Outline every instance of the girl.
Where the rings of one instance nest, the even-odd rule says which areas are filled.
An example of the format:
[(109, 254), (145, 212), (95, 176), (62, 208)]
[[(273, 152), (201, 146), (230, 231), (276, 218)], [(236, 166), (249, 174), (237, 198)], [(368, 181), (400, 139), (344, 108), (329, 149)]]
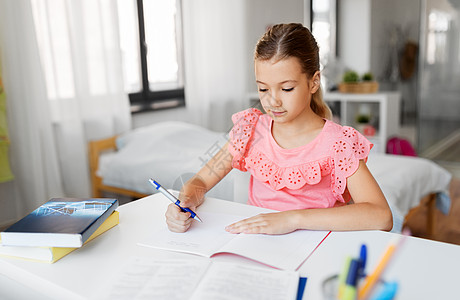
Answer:
[[(253, 108), (232, 115), (234, 124), (229, 141), (196, 175), (183, 186), (179, 198), (184, 206), (193, 210), (203, 203), (205, 193), (213, 187), (234, 168), (251, 173), (248, 204), (279, 210), (281, 212), (262, 214), (229, 225), (226, 230), (232, 233), (254, 233), (277, 234), (289, 233), (298, 229), (323, 230), (392, 230), (392, 215), (384, 196), (365, 163), (372, 145), (368, 140), (353, 128), (339, 125), (330, 121), (331, 112), (323, 100), (320, 85), (319, 50), (315, 40), (308, 29), (299, 24), (279, 24), (270, 28), (257, 43), (254, 56), (255, 64), (255, 75), (261, 103), (266, 115)], [(166, 213), (167, 225), (172, 232), (186, 232), (193, 220), (188, 212), (184, 213), (176, 205), (170, 204)]]

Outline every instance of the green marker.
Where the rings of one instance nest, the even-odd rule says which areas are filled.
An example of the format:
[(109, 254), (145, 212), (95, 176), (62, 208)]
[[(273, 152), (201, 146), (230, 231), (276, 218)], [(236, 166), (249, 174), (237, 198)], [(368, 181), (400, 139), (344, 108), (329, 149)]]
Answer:
[(338, 299), (342, 299), (342, 298), (345, 288), (346, 281), (350, 265), (352, 258), (351, 256), (347, 256), (344, 263), (342, 271), (339, 275), (338, 280), (339, 287), (338, 288)]

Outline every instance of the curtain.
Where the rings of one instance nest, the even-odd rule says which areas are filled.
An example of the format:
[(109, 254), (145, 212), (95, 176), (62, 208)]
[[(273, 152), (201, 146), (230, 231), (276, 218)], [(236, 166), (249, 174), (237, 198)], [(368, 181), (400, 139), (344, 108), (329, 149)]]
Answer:
[(0, 186), (8, 192), (2, 191), (3, 196), (1, 201), (2, 209), (10, 212), (7, 216), (2, 213), (2, 219), (13, 220), (32, 210), (52, 196), (59, 196), (63, 194), (54, 139), (50, 119), (50, 106), (47, 98), (44, 80), (39, 58), (30, 3), (24, 0), (16, 1), (0, 0), (0, 46), (1, 52), (3, 84), (6, 97), (7, 116), (9, 127), (11, 162), (11, 167), (15, 177), (11, 184)]
[(7, 182), (13, 179), (14, 175), (11, 172), (9, 160), (8, 150), (9, 146), (8, 129), (6, 117), (6, 96), (4, 90), (2, 81), (1, 60), (0, 61), (0, 183)]
[(47, 67), (44, 69), (47, 82), (47, 91), (51, 106), (52, 118), (56, 137), (60, 168), (65, 194), (72, 197), (90, 197), (90, 183), (87, 153), (87, 143), (91, 140), (105, 138), (125, 132), (131, 128), (131, 119), (128, 96), (124, 92), (122, 64), (119, 37), (117, 2), (108, 0), (85, 0), (81, 1), (61, 0), (32, 0), (38, 41), (42, 60)]
[(118, 30), (118, 15), (116, 1), (104, 0), (89, 0), (81, 1), (59, 0), (50, 1), (20, 0), (14, 1), (0, 0), (0, 48), (2, 52), (4, 89), (7, 95), (7, 108), (11, 145), (11, 166), (15, 175), (14, 187), (10, 189), (10, 204), (16, 206), (18, 216), (24, 214), (52, 197), (90, 197), (90, 185), (87, 146), (89, 140), (107, 137), (130, 130), (131, 120), (128, 96), (124, 93)]
[(245, 18), (245, 1), (241, 0), (234, 1), (218, 0), (182, 0), (183, 13), (186, 103), (189, 114), (192, 118), (192, 122), (216, 131), (228, 131), (231, 127), (231, 114), (250, 105), (246, 95), (247, 87), (247, 67), (252, 68), (252, 64), (248, 66), (246, 62), (252, 61), (252, 53), (248, 53), (246, 47)]

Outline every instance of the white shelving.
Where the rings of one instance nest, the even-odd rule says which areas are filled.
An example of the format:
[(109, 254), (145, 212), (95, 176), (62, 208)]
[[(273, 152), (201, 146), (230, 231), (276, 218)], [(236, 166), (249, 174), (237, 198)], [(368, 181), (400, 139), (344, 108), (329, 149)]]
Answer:
[(382, 92), (370, 94), (350, 94), (334, 92), (324, 93), (324, 99), (329, 105), (336, 116), (340, 118), (340, 124), (357, 127), (356, 117), (365, 105), (365, 110), (369, 111), (371, 115), (371, 123), (376, 129), (376, 135), (367, 137), (374, 145), (374, 151), (384, 153), (386, 148), (386, 144), (389, 137), (399, 134), (400, 116), (400, 99), (401, 97), (399, 92)]

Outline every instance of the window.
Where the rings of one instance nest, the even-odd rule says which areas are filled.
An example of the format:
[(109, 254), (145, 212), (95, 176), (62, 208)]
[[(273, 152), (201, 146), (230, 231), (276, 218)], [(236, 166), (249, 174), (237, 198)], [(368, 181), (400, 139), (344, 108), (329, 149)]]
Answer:
[(311, 3), (311, 31), (317, 42), (319, 47), (320, 63), (320, 68), (322, 73), (321, 80), (322, 85), (326, 90), (335, 90), (337, 87), (337, 74), (340, 72), (341, 66), (340, 62), (337, 58), (337, 22), (338, 0), (311, 0), (310, 5)]
[(449, 15), (440, 11), (434, 10), (428, 16), (427, 50), (426, 60), (429, 65), (432, 65), (436, 63), (446, 63), (446, 59), (448, 58), (448, 50), (446, 45), (448, 38), (448, 34), (451, 21)]
[(119, 46), (122, 54), (124, 91), (129, 95), (132, 112), (184, 105), (184, 83), (182, 37), (181, 5), (181, 0), (119, 0), (115, 2), (108, 0), (82, 0), (78, 1), (62, 0), (45, 1), (32, 0), (33, 14), (42, 63), (46, 79), (48, 97), (52, 100), (75, 98), (78, 93), (83, 98), (109, 95), (115, 80), (109, 75), (113, 72), (121, 73), (111, 69), (113, 59), (121, 60), (117, 57)]
[(325, 65), (330, 57), (335, 57), (337, 53), (336, 48), (336, 14), (337, 4), (336, 0), (311, 0), (311, 25), (312, 33), (316, 40), (320, 49), (320, 61), (322, 66)]
[(182, 37), (181, 0), (118, 0), (120, 40), (123, 56), (125, 89), (130, 98), (132, 112), (137, 112), (154, 109), (185, 105)]

